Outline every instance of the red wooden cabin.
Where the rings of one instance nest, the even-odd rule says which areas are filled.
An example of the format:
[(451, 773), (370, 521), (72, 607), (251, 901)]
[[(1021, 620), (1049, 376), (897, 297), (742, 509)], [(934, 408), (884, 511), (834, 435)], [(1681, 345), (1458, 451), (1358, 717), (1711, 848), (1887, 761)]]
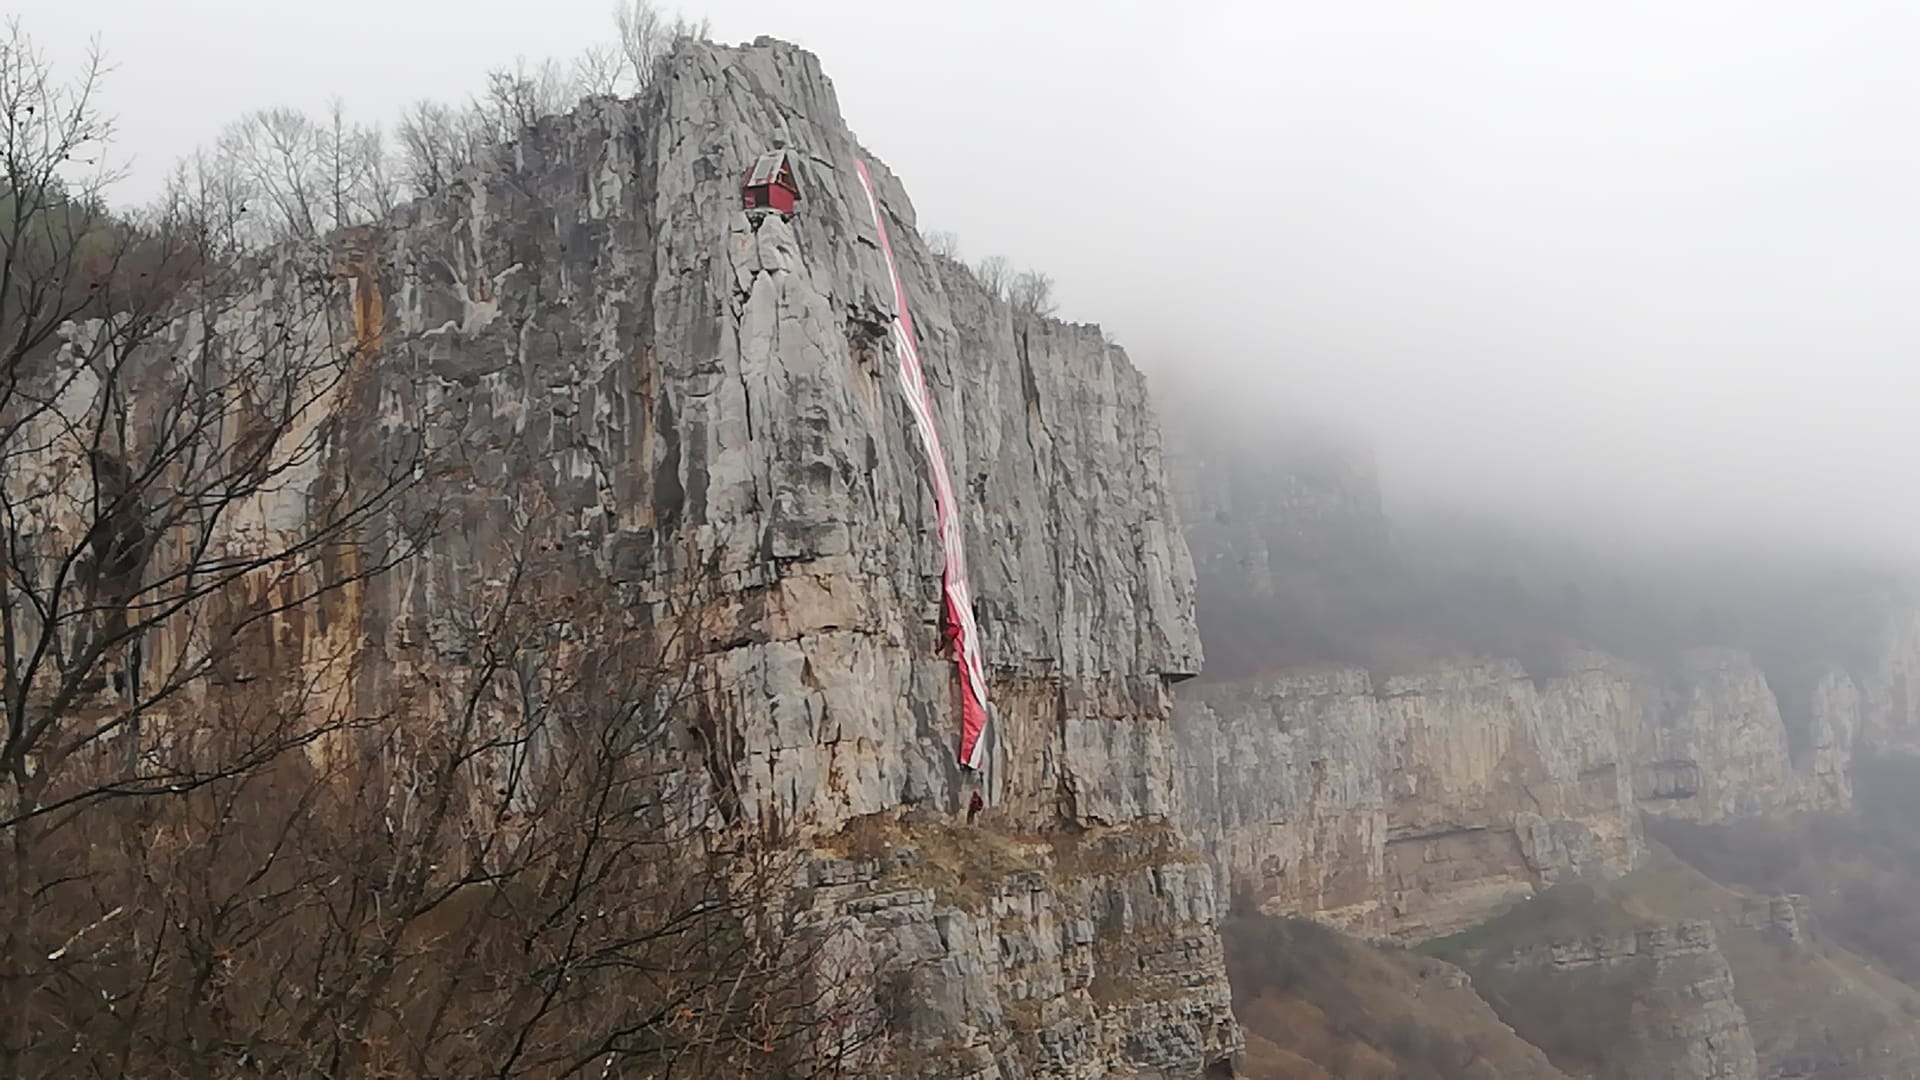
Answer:
[(770, 210), (779, 212), (784, 217), (792, 217), (800, 195), (787, 150), (781, 149), (763, 154), (758, 158), (749, 172), (743, 188), (743, 205), (748, 210)]

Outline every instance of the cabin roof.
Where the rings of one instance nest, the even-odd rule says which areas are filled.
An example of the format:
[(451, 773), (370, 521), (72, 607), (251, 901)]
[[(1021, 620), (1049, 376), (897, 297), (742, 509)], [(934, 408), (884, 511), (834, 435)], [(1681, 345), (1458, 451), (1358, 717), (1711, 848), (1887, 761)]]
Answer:
[(769, 184), (780, 183), (797, 189), (797, 185), (788, 164), (788, 152), (784, 149), (777, 149), (763, 154), (755, 161), (746, 181), (747, 186), (760, 186)]

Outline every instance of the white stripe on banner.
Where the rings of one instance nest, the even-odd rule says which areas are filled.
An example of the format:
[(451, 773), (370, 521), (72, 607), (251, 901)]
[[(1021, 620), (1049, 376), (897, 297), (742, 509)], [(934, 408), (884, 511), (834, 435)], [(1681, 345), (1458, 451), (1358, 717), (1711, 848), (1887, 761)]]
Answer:
[(963, 695), (960, 761), (975, 771), (981, 768), (986, 751), (985, 727), (988, 710), (984, 669), (966, 569), (962, 528), (944, 451), (936, 427), (932, 396), (926, 383), (914, 335), (906, 295), (866, 164), (856, 159), (855, 165), (867, 198), (894, 293), (896, 313), (890, 329), (899, 358), (899, 380), (928, 458), (943, 556), (944, 609), (957, 620), (957, 663)]

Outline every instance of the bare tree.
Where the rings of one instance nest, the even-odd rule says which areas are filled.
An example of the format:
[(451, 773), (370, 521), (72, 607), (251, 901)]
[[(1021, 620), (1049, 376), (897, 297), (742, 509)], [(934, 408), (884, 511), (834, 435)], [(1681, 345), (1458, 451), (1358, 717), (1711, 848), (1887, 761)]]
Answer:
[(578, 84), (566, 69), (550, 58), (530, 67), (523, 57), (510, 69), (496, 69), (489, 72), (486, 92), (472, 103), (487, 145), (501, 145), (517, 140), (523, 131), (546, 117), (559, 114), (572, 107), (581, 95)]
[(626, 85), (627, 61), (623, 49), (611, 46), (596, 46), (588, 48), (573, 63), (573, 80), (582, 96), (613, 96), (619, 94)]
[(400, 170), (407, 185), (417, 194), (430, 194), (440, 191), (463, 170), (471, 166), (487, 143), (472, 113), (434, 102), (422, 101), (414, 105), (405, 115), (399, 128)]
[(996, 255), (983, 258), (974, 268), (975, 276), (990, 295), (997, 299), (1005, 297), (1012, 278), (1011, 264), (1005, 257)]
[(329, 105), (326, 133), (322, 143), (323, 163), (326, 169), (331, 217), (335, 227), (355, 225), (384, 219), (398, 201), (398, 188), (384, 134), (379, 127), (365, 127), (346, 119), (343, 102), (336, 98)]
[(395, 169), (415, 194), (431, 194), (441, 190), (490, 151), (518, 140), (524, 131), (546, 117), (563, 113), (585, 96), (617, 92), (624, 64), (611, 49), (588, 50), (569, 70), (550, 60), (531, 66), (522, 58), (513, 68), (490, 71), (486, 91), (460, 108), (430, 101), (417, 102), (404, 116), (398, 132), (399, 160)]
[(1054, 298), (1054, 280), (1049, 274), (1029, 269), (1015, 276), (1008, 288), (1007, 294), (1010, 304), (1017, 313), (1031, 317), (1050, 317), (1057, 311), (1057, 304)]
[(955, 232), (941, 230), (927, 233), (923, 238), (930, 252), (939, 257), (956, 260), (960, 259), (960, 242)]
[(337, 100), (319, 122), (293, 109), (267, 109), (248, 114), (223, 132), (210, 159), (182, 164), (198, 188), (220, 183), (235, 189), (237, 238), (252, 247), (322, 236), (336, 228), (379, 220), (393, 208), (403, 187), (415, 195), (436, 193), (493, 149), (517, 141), (525, 130), (545, 118), (567, 112), (583, 98), (643, 90), (676, 41), (708, 35), (707, 23), (666, 16), (648, 0), (627, 0), (616, 7), (617, 44), (590, 47), (568, 64), (517, 58), (512, 66), (490, 70), (484, 91), (458, 106), (422, 100), (406, 112), (391, 148), (380, 129), (349, 122)]
[[(859, 955), (796, 901), (794, 848), (728, 815), (727, 755), (718, 686), (701, 662), (710, 598), (622, 595), (584, 576), (592, 556), (549, 530), (562, 518), (533, 487), (509, 502), (531, 509), (484, 546), (474, 579), (377, 653), (367, 645), (369, 598), (396, 580), (447, 572), (426, 554), (443, 527), (436, 492), (473, 486), (461, 461), (434, 457), (413, 424), (376, 438), (364, 426), (386, 385), (380, 267), (370, 231), (258, 253), (235, 220), (255, 178), (229, 176), (207, 157), (180, 169), (165, 204), (135, 222), (98, 212), (97, 192), (59, 179), (60, 168), (111, 130), (92, 105), (93, 75), (66, 85), (10, 61), (0, 79), (0, 178), (14, 201), (0, 227), (7, 328), (0, 402), (0, 1076), (867, 1076), (877, 1024), (869, 980), (821, 978), (827, 953)], [(344, 168), (277, 189), (316, 222), (336, 218)], [(289, 120), (260, 128), (293, 144), (311, 134)], [(39, 57), (16, 27), (6, 56)]]
[[(61, 325), (99, 302), (89, 271), (108, 270), (121, 245), (109, 242), (114, 237), (102, 194), (115, 175), (103, 157), (113, 134), (113, 121), (99, 111), (97, 97), (106, 66), (97, 52), (90, 54), (78, 77), (61, 82), (16, 19), (8, 21), (0, 46), (0, 150), (4, 153), (5, 185), (0, 194), (0, 350), (0, 377), (15, 378), (23, 364), (47, 351)], [(0, 397), (0, 408), (13, 405), (11, 397)]]
[(237, 221), (239, 237), (257, 247), (292, 240), (314, 240), (335, 229), (381, 219), (396, 203), (397, 191), (380, 130), (351, 123), (337, 100), (319, 123), (297, 110), (281, 108), (254, 111), (228, 127), (218, 139), (211, 164), (203, 162), (196, 168), (218, 172), (222, 182), (234, 186), (239, 201)]
[[(321, 464), (339, 443), (337, 412), (378, 329), (355, 322), (351, 280), (325, 265), (233, 265), (213, 243), (240, 230), (207, 216), (233, 204), (226, 192), (177, 185), (184, 200), (137, 219), (105, 212), (99, 176), (76, 182), (64, 170), (84, 154), (98, 157), (111, 125), (97, 109), (98, 60), (73, 82), (59, 83), (17, 24), (0, 47), (0, 187), (12, 201), (0, 231), (0, 285), (8, 328), (0, 368), (0, 816), (0, 1075), (27, 1076), (30, 1051), (55, 1035), (44, 1007), (69, 941), (88, 932), (61, 885), (83, 878), (91, 846), (78, 840), (104, 807), (166, 804), (225, 778), (263, 768), (352, 719), (323, 712), (263, 708), (246, 730), (222, 741), (182, 726), (236, 649), (331, 596), (351, 591), (407, 553), (409, 537), (391, 516), (419, 461), (401, 456), (338, 485), (319, 482)], [(311, 188), (281, 188), (288, 220), (312, 220)], [(297, 124), (263, 131), (264, 135), (299, 134)]]
[(248, 193), (247, 183), (223, 168), (215, 153), (202, 149), (177, 163), (167, 182), (159, 202), (162, 219), (181, 225), (193, 232), (192, 246), (205, 257), (217, 260), (230, 259), (244, 248), (248, 238), (243, 229)]
[(322, 169), (321, 132), (309, 118), (291, 108), (255, 111), (226, 129), (215, 146), (220, 169), (238, 180), (248, 201), (244, 203), (246, 230), (263, 243), (321, 235), (326, 219), (326, 178)]
[[(879, 1018), (858, 1005), (871, 986), (819, 978), (833, 931), (791, 904), (800, 855), (772, 834), (725, 829), (714, 803), (688, 782), (675, 742), (718, 690), (686, 662), (701, 604), (677, 601), (659, 618), (634, 619), (625, 599), (567, 584), (576, 553), (537, 536), (540, 514), (527, 514), (492, 573), (455, 608), (436, 612), (462, 661), (430, 668), (405, 692), (406, 709), (333, 727), (306, 751), (228, 773), (161, 803), (111, 802), (84, 816), (65, 838), (80, 870), (52, 884), (66, 932), (50, 951), (22, 1076), (42, 1065), (107, 1075), (171, 1075), (214, 1064), (290, 1077), (426, 1075), (847, 1077), (866, 1075)], [(198, 714), (197, 753), (230, 758), (266, 723), (260, 701), (324, 711), (326, 677), (262, 668), (275, 690), (210, 694)]]
[(625, 76), (632, 89), (642, 90), (652, 83), (658, 69), (678, 41), (689, 38), (704, 39), (710, 35), (710, 26), (706, 21), (692, 22), (677, 14), (669, 16), (650, 0), (619, 0), (615, 8), (615, 21), (622, 53), (625, 60)]

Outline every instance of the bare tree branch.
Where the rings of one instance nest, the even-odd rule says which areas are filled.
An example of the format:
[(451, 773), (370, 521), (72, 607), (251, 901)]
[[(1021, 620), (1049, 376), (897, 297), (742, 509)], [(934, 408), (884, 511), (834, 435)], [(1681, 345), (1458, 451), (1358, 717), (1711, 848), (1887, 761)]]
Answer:
[(669, 16), (651, 0), (618, 0), (614, 14), (620, 51), (625, 60), (624, 77), (631, 89), (639, 91), (651, 85), (660, 67), (678, 41), (689, 38), (703, 40), (710, 36), (710, 26), (706, 21), (692, 22), (677, 14)]
[[(112, 129), (93, 103), (97, 63), (77, 85), (12, 62), (0, 78), (6, 205), (1, 207), (0, 550), (0, 1076), (850, 1077), (871, 1075), (871, 1050), (882, 1031), (864, 945), (812, 911), (796, 882), (808, 853), (740, 811), (735, 780), (740, 738), (715, 705), (723, 690), (703, 653), (717, 598), (608, 587), (534, 481), (506, 494), (521, 516), (487, 535), (457, 534), (474, 565), (449, 574), (445, 541), (473, 471), (406, 430), (365, 448), (373, 403), (411, 378), (384, 347), (383, 278), (377, 222), (395, 198), (378, 131), (352, 125), (336, 105), (321, 122), (284, 110), (252, 114), (176, 172), (160, 206), (119, 216), (61, 172), (71, 147), (101, 144)], [(484, 152), (577, 98), (585, 72), (523, 65), (497, 76), (466, 112), (419, 107), (399, 131), (411, 182), (435, 191)], [(375, 625), (410, 621), (372, 599), (432, 576), (460, 582), (435, 597), (430, 633), (400, 628), (375, 647)], [(15, 27), (6, 56), (37, 56)]]
[(1057, 310), (1057, 304), (1054, 298), (1054, 279), (1044, 272), (1029, 270), (1015, 276), (1007, 289), (1007, 298), (1016, 313), (1030, 317), (1051, 317)]

